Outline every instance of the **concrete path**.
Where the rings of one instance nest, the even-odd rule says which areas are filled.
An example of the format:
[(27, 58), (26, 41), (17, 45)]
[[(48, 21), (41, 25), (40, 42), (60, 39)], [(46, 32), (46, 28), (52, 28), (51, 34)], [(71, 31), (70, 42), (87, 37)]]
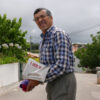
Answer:
[[(77, 93), (76, 100), (100, 100), (100, 85), (97, 84), (97, 79), (96, 74), (84, 74), (76, 73), (77, 83)], [(8, 92), (4, 93), (1, 94), (3, 95), (0, 95), (0, 100), (47, 100), (46, 98), (45, 85), (47, 84), (41, 85), (39, 86), (34, 89), (30, 92), (26, 93), (24, 92), (20, 89), (18, 87), (19, 84), (17, 82), (17, 84), (12, 86), (12, 90), (11, 88)], [(1, 87), (0, 90), (1, 91)], [(3, 92), (3, 88), (2, 90)]]
[(76, 96), (77, 99), (75, 100), (100, 100), (100, 85), (97, 84), (97, 78), (96, 74), (76, 74), (77, 80), (77, 98)]

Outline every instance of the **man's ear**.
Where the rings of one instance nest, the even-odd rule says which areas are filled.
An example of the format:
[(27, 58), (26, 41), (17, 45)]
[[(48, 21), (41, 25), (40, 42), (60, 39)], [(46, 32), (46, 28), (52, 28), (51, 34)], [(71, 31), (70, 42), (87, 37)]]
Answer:
[(52, 16), (48, 16), (52, 19), (54, 18)]

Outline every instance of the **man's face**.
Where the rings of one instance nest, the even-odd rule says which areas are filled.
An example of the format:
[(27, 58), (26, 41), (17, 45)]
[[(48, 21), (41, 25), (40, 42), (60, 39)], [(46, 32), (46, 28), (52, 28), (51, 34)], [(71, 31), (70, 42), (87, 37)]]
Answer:
[(52, 26), (53, 22), (52, 16), (49, 16), (47, 15), (45, 10), (41, 10), (41, 11), (34, 15), (34, 19), (39, 28), (41, 29), (44, 34), (51, 26)]

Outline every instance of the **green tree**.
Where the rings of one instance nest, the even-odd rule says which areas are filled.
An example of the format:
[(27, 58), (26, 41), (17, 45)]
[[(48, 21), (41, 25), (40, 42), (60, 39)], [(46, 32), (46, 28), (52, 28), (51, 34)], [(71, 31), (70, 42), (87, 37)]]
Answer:
[[(15, 18), (14, 17), (11, 21), (11, 19), (7, 19), (7, 15), (5, 13), (2, 17), (0, 14), (0, 45), (1, 49), (0, 47), (0, 52), (4, 54), (4, 55), (11, 56), (15, 56), (19, 59), (23, 60), (24, 57), (23, 56), (25, 55), (25, 51), (26, 51), (28, 47), (29, 49), (29, 44), (27, 42), (25, 38), (25, 36), (27, 32), (28, 31), (25, 31), (23, 32), (20, 27), (21, 27), (22, 23), (22, 18), (19, 18), (18, 20)], [(7, 44), (8, 46), (8, 48), (3, 48), (3, 44)], [(11, 44), (12, 42), (13, 46), (8, 45)]]
[(31, 43), (32, 50), (36, 50), (39, 49), (39, 44), (37, 43)]
[(87, 44), (84, 48), (80, 48), (79, 50), (75, 52), (75, 56), (80, 59), (80, 63), (79, 66), (84, 67), (89, 67), (90, 69), (94, 69), (98, 66), (100, 66), (100, 32), (96, 32), (98, 33), (94, 36), (92, 35), (91, 34), (92, 42), (91, 44)]

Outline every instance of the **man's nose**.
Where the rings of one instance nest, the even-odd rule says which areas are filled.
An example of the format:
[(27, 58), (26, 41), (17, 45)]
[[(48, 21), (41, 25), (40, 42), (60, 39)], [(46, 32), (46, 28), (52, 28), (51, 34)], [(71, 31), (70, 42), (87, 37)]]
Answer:
[(42, 21), (42, 20), (41, 16), (38, 20), (38, 21)]

